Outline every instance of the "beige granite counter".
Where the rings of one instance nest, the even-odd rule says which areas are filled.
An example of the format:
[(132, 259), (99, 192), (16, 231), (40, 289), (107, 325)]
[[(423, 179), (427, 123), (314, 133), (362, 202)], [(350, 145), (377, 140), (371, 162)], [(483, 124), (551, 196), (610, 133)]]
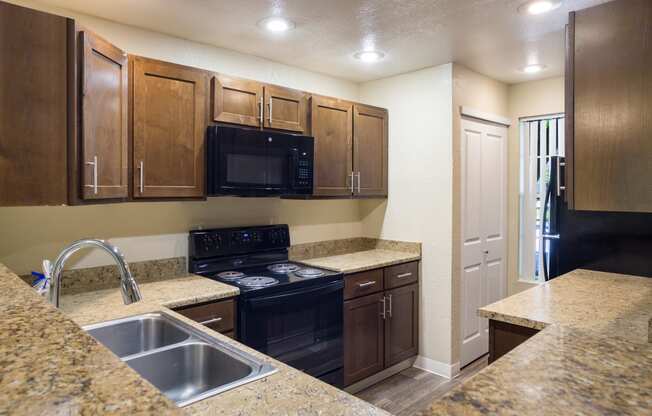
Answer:
[(606, 337), (581, 329), (552, 325), (534, 336), (469, 379), (432, 405), (423, 415), (512, 415), (516, 416), (537, 415), (633, 415), (648, 416), (652, 414), (652, 344), (635, 343), (619, 337)]
[(649, 342), (650, 320), (652, 316), (652, 279), (625, 275), (584, 270), (580, 269), (487, 306), (479, 309), (479, 316), (537, 329), (541, 329), (551, 324), (575, 327), (612, 336), (620, 336), (635, 342)]
[[(53, 413), (76, 414), (120, 413), (127, 414), (162, 414), (173, 413), (222, 415), (388, 415), (384, 411), (238, 343), (225, 336), (195, 323), (167, 308), (232, 296), (238, 292), (236, 288), (196, 276), (189, 276), (141, 285), (143, 301), (123, 306), (119, 291), (113, 289), (62, 296), (61, 306), (66, 315), (55, 309), (5, 268), (0, 267), (0, 291), (5, 311), (0, 317), (0, 327), (4, 333), (17, 332), (16, 339), (4, 337), (0, 342), (2, 358), (13, 371), (3, 373), (0, 382), (0, 413), (23, 414)], [(275, 366), (279, 371), (267, 377), (179, 409), (157, 390), (90, 337), (78, 326), (142, 313), (163, 311), (225, 342), (233, 344)], [(31, 298), (33, 304), (18, 308), (23, 297)], [(11, 317), (5, 312), (14, 308), (17, 321), (11, 326)], [(84, 347), (68, 352), (77, 345), (73, 342), (82, 342)], [(41, 314), (44, 318), (36, 319)]]
[(478, 373), (435, 403), (422, 415), (558, 415), (563, 414), (586, 415), (652, 415), (652, 344), (648, 342), (650, 323), (652, 316), (652, 279), (583, 270), (577, 270), (568, 274), (480, 309), (479, 314), (484, 317), (542, 330), (540, 332)]
[(56, 309), (4, 266), (0, 264), (0, 389), (0, 414), (23, 415), (59, 414), (63, 415), (128, 414), (179, 414), (179, 409), (155, 388), (88, 335), (66, 316)]
[(374, 249), (370, 250), (362, 251), (331, 256), (300, 260), (304, 263), (312, 266), (325, 268), (338, 271), (345, 273), (353, 273), (402, 263), (412, 261), (419, 260), (421, 257), (419, 253), (381, 249)]

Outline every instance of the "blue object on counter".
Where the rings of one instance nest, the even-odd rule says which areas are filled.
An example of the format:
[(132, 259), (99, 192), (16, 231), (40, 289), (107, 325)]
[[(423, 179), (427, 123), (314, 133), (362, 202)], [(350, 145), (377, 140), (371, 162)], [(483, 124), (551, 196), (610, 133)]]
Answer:
[(34, 286), (42, 280), (46, 279), (46, 276), (43, 274), (32, 270), (31, 275), (35, 277), (35, 279), (32, 283), (32, 286)]

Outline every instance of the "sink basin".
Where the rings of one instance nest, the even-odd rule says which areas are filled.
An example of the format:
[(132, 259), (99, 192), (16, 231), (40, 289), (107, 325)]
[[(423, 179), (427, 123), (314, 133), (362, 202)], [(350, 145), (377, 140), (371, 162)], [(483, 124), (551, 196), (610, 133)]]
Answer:
[(89, 334), (121, 358), (178, 343), (187, 339), (191, 336), (179, 327), (159, 314), (148, 314), (90, 326), (85, 328)]
[(140, 315), (83, 327), (87, 332), (117, 355), (127, 364), (174, 402), (181, 407), (267, 376), (277, 371), (274, 367), (262, 361), (231, 344), (215, 338), (187, 324), (164, 313)]
[[(183, 403), (191, 399), (215, 388), (227, 386), (250, 375), (254, 371), (252, 367), (222, 351), (205, 343), (189, 343), (154, 354), (150, 354), (127, 360), (127, 364), (160, 390), (176, 403)], [(160, 365), (163, 361), (167, 365)]]

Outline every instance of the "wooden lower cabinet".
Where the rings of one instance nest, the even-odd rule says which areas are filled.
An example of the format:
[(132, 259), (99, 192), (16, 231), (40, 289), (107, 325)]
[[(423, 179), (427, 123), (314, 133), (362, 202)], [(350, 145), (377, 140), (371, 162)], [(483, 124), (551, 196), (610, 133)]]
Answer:
[(539, 332), (538, 330), (495, 320), (489, 319), (489, 363), (493, 362), (507, 353)]
[(419, 300), (418, 285), (414, 284), (402, 287), (388, 291), (385, 294), (387, 305), (387, 318), (385, 322), (385, 366), (389, 367), (417, 354), (418, 350), (418, 306)]
[(344, 301), (344, 385), (348, 386), (373, 375), (404, 360), (418, 354), (418, 319), (419, 297), (418, 282), (384, 291), (382, 280), (376, 278), (388, 269), (378, 269), (345, 276), (346, 286), (355, 287), (380, 280), (373, 285), (365, 286), (366, 291), (360, 292), (345, 289), (345, 299), (356, 293), (368, 293), (372, 287), (378, 288), (375, 292)]
[(209, 328), (233, 338), (234, 336), (236, 316), (236, 303), (234, 299), (213, 301), (176, 308), (174, 311)]
[(348, 385), (372, 375), (384, 369), (384, 329), (385, 325), (382, 316), (383, 302), (383, 293), (377, 293), (349, 301), (344, 302), (344, 384)]

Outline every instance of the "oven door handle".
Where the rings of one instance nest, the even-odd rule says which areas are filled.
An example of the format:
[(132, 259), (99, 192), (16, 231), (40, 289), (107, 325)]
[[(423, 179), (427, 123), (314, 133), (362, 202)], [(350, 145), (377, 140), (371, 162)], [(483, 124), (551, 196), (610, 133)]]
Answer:
[(285, 303), (291, 298), (296, 297), (302, 300), (322, 296), (343, 290), (344, 286), (344, 281), (336, 281), (327, 284), (306, 289), (302, 289), (284, 293), (267, 296), (248, 299), (247, 302), (251, 308), (259, 308), (277, 304), (280, 303)]

